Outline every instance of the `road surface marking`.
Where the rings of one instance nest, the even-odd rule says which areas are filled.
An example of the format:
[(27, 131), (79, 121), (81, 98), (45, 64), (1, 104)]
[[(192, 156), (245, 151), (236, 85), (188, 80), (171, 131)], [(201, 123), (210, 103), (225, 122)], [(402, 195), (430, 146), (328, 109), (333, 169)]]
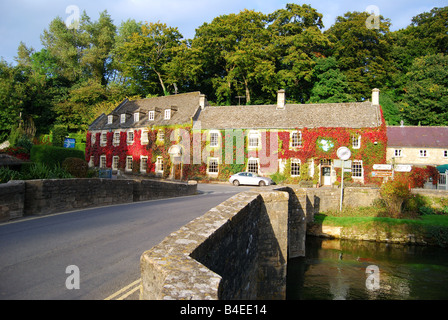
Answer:
[[(116, 297), (120, 295), (122, 295), (115, 300), (123, 300), (130, 295), (136, 291), (140, 288), (140, 285), (141, 279), (139, 279), (137, 280), (123, 288), (104, 299), (105, 300), (112, 300)], [(131, 288), (132, 288), (129, 292), (125, 292)]]

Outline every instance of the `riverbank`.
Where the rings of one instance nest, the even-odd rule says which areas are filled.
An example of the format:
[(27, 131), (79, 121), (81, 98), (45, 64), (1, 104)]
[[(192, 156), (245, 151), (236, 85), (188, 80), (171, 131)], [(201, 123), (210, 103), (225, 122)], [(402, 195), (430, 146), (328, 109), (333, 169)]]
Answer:
[(410, 219), (398, 219), (386, 217), (360, 216), (334, 216), (326, 214), (316, 214), (313, 222), (309, 223), (307, 227), (307, 234), (315, 236), (339, 239), (361, 240), (405, 244), (432, 245), (444, 247), (448, 247), (448, 215), (428, 215), (420, 216)]

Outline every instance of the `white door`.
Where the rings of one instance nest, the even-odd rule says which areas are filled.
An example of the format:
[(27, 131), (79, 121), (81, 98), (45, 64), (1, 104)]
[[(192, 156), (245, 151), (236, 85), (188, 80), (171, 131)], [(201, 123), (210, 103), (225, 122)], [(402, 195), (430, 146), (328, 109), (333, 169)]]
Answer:
[(330, 167), (324, 166), (326, 167), (322, 167), (322, 182), (324, 186), (330, 186), (331, 184), (331, 167)]

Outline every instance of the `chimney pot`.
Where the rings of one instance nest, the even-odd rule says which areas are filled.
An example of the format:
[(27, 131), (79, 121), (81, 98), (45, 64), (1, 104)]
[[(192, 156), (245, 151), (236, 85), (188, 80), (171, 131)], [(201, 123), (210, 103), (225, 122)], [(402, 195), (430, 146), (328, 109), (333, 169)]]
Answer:
[(376, 88), (372, 90), (372, 105), (377, 106), (379, 106), (379, 96), (380, 90)]
[(277, 96), (277, 109), (284, 109), (285, 107), (285, 90), (283, 89), (279, 90), (278, 89)]

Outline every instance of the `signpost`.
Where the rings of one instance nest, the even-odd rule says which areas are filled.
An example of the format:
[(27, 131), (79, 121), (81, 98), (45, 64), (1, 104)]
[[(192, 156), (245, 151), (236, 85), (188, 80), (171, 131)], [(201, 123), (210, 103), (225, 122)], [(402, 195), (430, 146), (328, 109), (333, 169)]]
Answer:
[(340, 211), (342, 211), (343, 197), (344, 177), (345, 161), (349, 159), (351, 156), (351, 151), (346, 147), (340, 147), (337, 151), (337, 155), (340, 160), (342, 160), (341, 169), (341, 187), (340, 206)]

